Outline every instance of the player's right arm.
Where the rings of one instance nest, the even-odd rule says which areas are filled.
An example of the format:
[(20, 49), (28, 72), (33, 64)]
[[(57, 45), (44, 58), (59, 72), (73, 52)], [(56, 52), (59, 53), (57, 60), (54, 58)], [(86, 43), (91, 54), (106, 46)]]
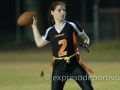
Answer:
[(33, 22), (31, 26), (32, 28), (35, 41), (35, 42), (37, 46), (38, 47), (42, 47), (46, 45), (47, 43), (48, 45), (48, 42), (42, 38), (39, 32), (37, 25), (37, 19), (33, 17)]

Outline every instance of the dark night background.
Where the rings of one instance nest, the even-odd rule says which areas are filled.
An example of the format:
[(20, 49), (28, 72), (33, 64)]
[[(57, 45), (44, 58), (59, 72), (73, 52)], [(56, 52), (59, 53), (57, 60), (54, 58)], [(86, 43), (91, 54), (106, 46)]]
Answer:
[[(1, 10), (0, 15), (0, 45), (11, 44), (15, 44), (16, 37), (16, 33), (17, 19), (19, 17), (16, 17), (16, 5), (15, 0), (0, 0), (0, 12)], [(80, 7), (81, 0), (66, 0), (66, 6), (67, 12), (67, 16), (66, 16), (68, 21), (81, 21), (82, 19), (81, 13), (78, 12), (81, 12), (81, 5)], [(46, 0), (48, 1), (44, 0), (33, 0), (35, 4), (36, 2), (37, 1), (37, 4), (39, 4), (37, 8), (41, 8), (41, 17), (39, 18), (42, 18), (42, 30), (40, 30), (41, 33), (45, 33), (43, 32), (47, 29), (48, 25), (47, 20), (47, 15), (48, 9), (50, 5), (53, 1), (56, 1), (54, 0)], [(99, 8), (120, 8), (120, 0), (99, 0)], [(93, 8), (94, 0), (86, 0), (86, 23), (92, 23), (93, 21)], [(25, 41), (25, 30), (24, 28), (26, 27), (20, 27), (21, 29), (20, 33), (21, 37), (21, 39), (20, 44), (25, 43), (29, 43), (29, 39), (28, 41)], [(20, 11), (21, 15), (25, 10), (24, 9), (25, 6), (24, 1), (26, 0), (20, 0)], [(90, 39), (93, 39), (92, 34), (91, 35), (88, 31), (88, 35), (92, 38)], [(87, 33), (87, 28), (86, 31)], [(39, 26), (40, 28), (40, 25)]]
[[(66, 20), (71, 21), (76, 21), (80, 23), (85, 32), (90, 38), (89, 52), (88, 54), (84, 48), (78, 46), (80, 55), (79, 53), (80, 58), (79, 59), (89, 68), (95, 72), (94, 74), (88, 73), (90, 76), (90, 78), (85, 77), (88, 75), (82, 76), (84, 77), (78, 76), (72, 77), (72, 73), (66, 77), (56, 76), (52, 78), (52, 73), (53, 69), (52, 69), (50, 64), (55, 64), (51, 61), (53, 61), (53, 54), (51, 44), (49, 44), (42, 48), (38, 48), (35, 43), (33, 34), (32, 29), (30, 25), (26, 26), (20, 26), (17, 24), (17, 20), (21, 14), (27, 11), (33, 11), (37, 13), (38, 26), (41, 36), (45, 32), (48, 27), (47, 18), (48, 9), (51, 3), (57, 0), (0, 0), (0, 90), (51, 90), (51, 83), (52, 79), (56, 81), (59, 80), (63, 81), (71, 77), (65, 85), (64, 90), (82, 90), (76, 82), (73, 81), (78, 80), (84, 80), (91, 79), (91, 81), (95, 90), (120, 90), (120, 70), (119, 72), (120, 66), (120, 0), (60, 0), (66, 4)], [(44, 71), (45, 77), (40, 77), (41, 71), (45, 70)], [(79, 38), (78, 40), (79, 44), (81, 41)], [(95, 1), (100, 1), (96, 3)]]

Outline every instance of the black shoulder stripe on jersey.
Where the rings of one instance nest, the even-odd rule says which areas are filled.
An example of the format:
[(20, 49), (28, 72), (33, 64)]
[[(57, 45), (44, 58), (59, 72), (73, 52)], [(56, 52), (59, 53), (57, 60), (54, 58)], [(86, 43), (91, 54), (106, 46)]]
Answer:
[(78, 22), (74, 21), (73, 22), (80, 31), (81, 33), (83, 30), (81, 26)]

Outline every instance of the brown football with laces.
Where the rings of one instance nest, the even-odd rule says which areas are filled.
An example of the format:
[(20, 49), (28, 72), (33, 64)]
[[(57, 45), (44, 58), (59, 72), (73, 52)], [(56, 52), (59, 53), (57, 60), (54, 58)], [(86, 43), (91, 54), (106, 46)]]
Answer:
[(20, 16), (17, 21), (17, 24), (21, 26), (26, 26), (32, 24), (33, 20), (33, 16), (36, 17), (36, 13), (34, 12), (25, 12), (21, 15)]

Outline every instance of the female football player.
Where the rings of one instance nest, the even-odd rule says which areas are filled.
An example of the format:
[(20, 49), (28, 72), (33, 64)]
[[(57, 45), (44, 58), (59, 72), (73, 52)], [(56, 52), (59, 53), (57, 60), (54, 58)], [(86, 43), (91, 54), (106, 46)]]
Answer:
[[(52, 63), (53, 68), (52, 77), (52, 81), (51, 90), (63, 90), (64, 86), (66, 81), (70, 78), (74, 79), (82, 89), (83, 90), (93, 90), (92, 84), (87, 71), (93, 73), (93, 71), (86, 67), (82, 62), (78, 51), (77, 36), (83, 41), (83, 44), (81, 45), (88, 53), (89, 51), (88, 46), (90, 42), (89, 38), (88, 37), (85, 33), (83, 29), (81, 27), (77, 22), (70, 22), (65, 20), (66, 13), (65, 9), (65, 5), (64, 3), (59, 1), (56, 1), (52, 3), (49, 9), (48, 16), (48, 20), (50, 27), (48, 28), (43, 36), (40, 35), (37, 25), (37, 18), (35, 18), (33, 17), (34, 20), (32, 26), (31, 24), (33, 32), (35, 41), (37, 46), (40, 47), (42, 47), (49, 43), (51, 43), (52, 47), (53, 57), (54, 57)], [(82, 78), (86, 76), (86, 80), (85, 78)]]

